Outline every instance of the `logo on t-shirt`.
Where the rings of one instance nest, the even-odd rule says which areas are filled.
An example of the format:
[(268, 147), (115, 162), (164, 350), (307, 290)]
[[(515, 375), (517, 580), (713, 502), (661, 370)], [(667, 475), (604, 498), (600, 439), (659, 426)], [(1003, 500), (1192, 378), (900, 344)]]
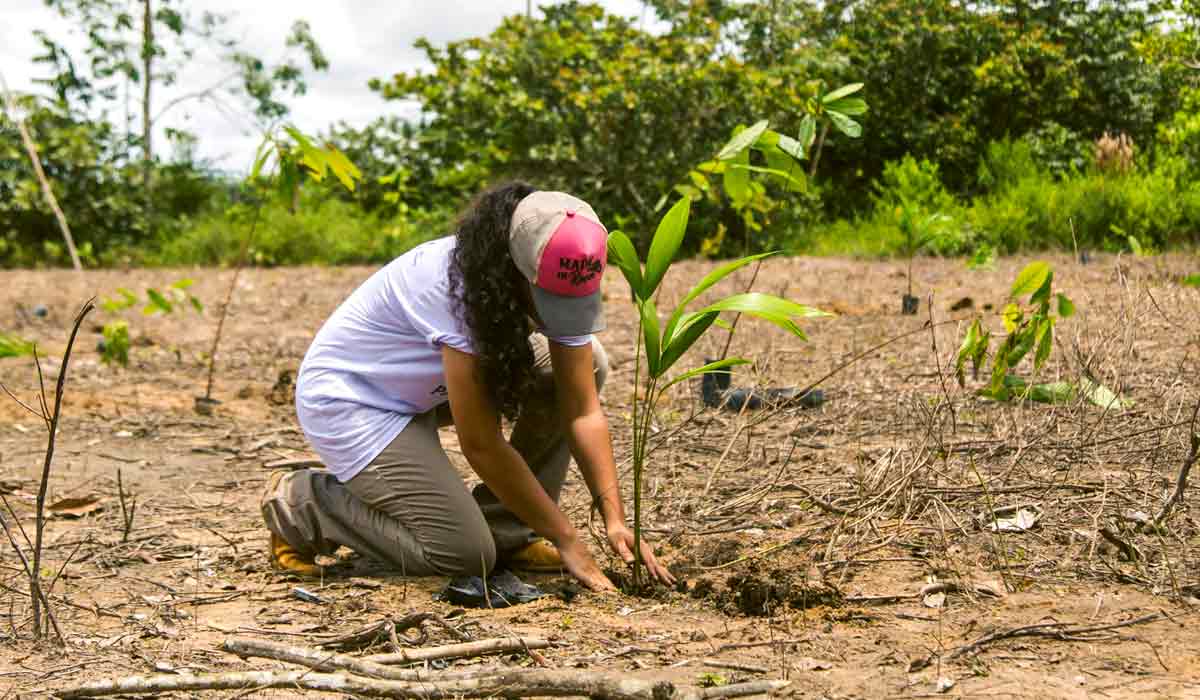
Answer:
[(444, 397), (448, 396), (448, 391), (445, 385), (438, 384), (429, 394)]
[(588, 283), (603, 271), (603, 266), (599, 258), (589, 255), (583, 255), (577, 258), (559, 257), (560, 270), (557, 274), (558, 279), (565, 280), (574, 286), (578, 286)]

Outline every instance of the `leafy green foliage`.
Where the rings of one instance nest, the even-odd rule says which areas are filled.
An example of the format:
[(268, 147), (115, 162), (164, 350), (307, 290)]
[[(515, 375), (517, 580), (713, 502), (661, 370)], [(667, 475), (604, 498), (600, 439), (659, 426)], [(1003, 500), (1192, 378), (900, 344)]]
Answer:
[[(146, 288), (144, 299), (125, 287), (118, 288), (112, 297), (104, 297), (99, 305), (106, 313), (115, 314), (140, 306), (143, 315), (172, 314), (185, 305), (191, 308), (197, 313), (203, 313), (203, 302), (189, 291), (195, 281), (185, 278), (176, 281), (164, 289)], [(100, 348), (102, 361), (109, 365), (128, 366), (131, 345), (128, 322), (122, 319), (116, 319), (105, 324), (102, 328), (103, 338)]]
[(152, 315), (160, 313), (169, 314), (175, 311), (177, 305), (186, 303), (198, 313), (203, 312), (203, 303), (187, 290), (194, 284), (193, 280), (184, 278), (173, 283), (164, 290), (153, 288), (146, 288), (146, 297), (143, 301), (138, 295), (126, 288), (118, 288), (114, 297), (104, 297), (99, 306), (108, 313), (117, 313), (141, 305), (143, 314)]
[[(303, 221), (263, 230), (274, 243), (255, 247), (262, 263), (372, 261), (448, 228), (455, 209), (485, 183), (513, 176), (587, 197), (644, 255), (663, 209), (680, 195), (692, 199), (691, 225), (706, 235), (685, 237), (679, 253), (725, 258), (776, 248), (869, 256), (903, 254), (908, 244), (892, 193), (920, 202), (910, 221), (937, 214), (950, 218), (924, 250), (934, 254), (969, 254), (987, 244), (1000, 253), (1053, 247), (1127, 250), (1132, 235), (1146, 252), (1195, 242), (1200, 228), (1200, 72), (1191, 67), (1200, 51), (1200, 10), (1194, 1), (1134, 3), (1115, 0), (963, 3), (946, 0), (908, 0), (692, 2), (653, 0), (647, 4), (662, 19), (652, 32), (587, 2), (554, 3), (531, 20), (515, 14), (489, 34), (440, 45), (421, 42), (432, 69), (392, 76), (393, 67), (381, 66), (374, 87), (385, 97), (419, 102), (419, 119), (380, 118), (364, 127), (332, 126), (323, 139), (307, 139), (315, 152), (331, 144), (363, 173), (345, 188), (345, 163), (278, 172), (279, 188), (320, 177), (324, 196), (353, 206), (304, 201)], [(230, 97), (261, 124), (283, 118), (288, 97), (305, 91), (305, 75), (329, 64), (309, 26), (297, 22), (277, 56), (253, 56), (233, 42), (225, 18), (174, 0), (153, 0), (152, 74), (142, 74), (141, 0), (48, 0), (86, 44), (82, 53), (41, 32), (40, 97), (18, 96), (87, 266), (221, 259), (219, 220), (242, 212), (247, 191), (196, 158), (196, 139), (183, 131), (169, 134), (172, 158), (154, 160), (144, 181), (140, 129), (116, 122), (125, 86), (178, 80), (180, 64), (203, 46), (230, 68), (230, 80), (199, 99)], [(0, 117), (0, 266), (60, 265), (67, 259), (10, 120)], [(1091, 141), (1105, 130), (1129, 134), (1137, 145), (1137, 167), (1123, 178), (1105, 178), (1092, 171)], [(752, 116), (766, 118), (779, 134), (715, 157), (707, 146), (724, 140)], [(352, 235), (368, 252), (356, 257), (345, 240), (357, 227), (389, 233)], [(144, 216), (148, 180), (157, 216)], [(316, 218), (342, 232), (322, 235)], [(202, 242), (202, 256), (179, 239)], [(919, 167), (902, 172), (906, 155)]]
[(1076, 308), (1067, 296), (1052, 293), (1053, 271), (1048, 263), (1036, 261), (1026, 266), (1016, 277), (1010, 291), (1010, 302), (1001, 313), (1006, 336), (991, 353), (991, 332), (984, 326), (981, 318), (976, 318), (967, 329), (957, 353), (955, 371), (960, 386), (965, 385), (965, 369), (969, 362), (975, 375), (991, 359), (990, 381), (980, 394), (999, 400), (1028, 396), (1036, 388), (1043, 396), (1062, 396), (1061, 387), (1046, 388), (1050, 385), (1030, 385), (1010, 374), (1026, 356), (1032, 352), (1034, 373), (1039, 372), (1049, 358), (1053, 345), (1054, 325), (1061, 319), (1073, 316)]
[[(443, 47), (419, 42), (432, 69), (373, 81), (373, 87), (388, 99), (420, 101), (425, 127), (413, 137), (413, 149), (421, 154), (396, 163), (420, 178), (422, 162), (440, 163), (431, 178), (413, 182), (436, 197), (458, 201), (477, 192), (482, 183), (506, 177), (526, 177), (545, 188), (576, 192), (630, 234), (636, 250), (646, 251), (660, 211), (677, 185), (690, 188), (685, 195), (698, 202), (711, 184), (725, 189), (727, 196), (715, 197), (693, 208), (692, 219), (707, 232), (729, 229), (731, 240), (748, 241), (745, 212), (752, 209), (760, 226), (769, 209), (780, 219), (812, 213), (773, 208), (749, 174), (752, 168), (776, 169), (783, 153), (800, 154), (810, 144), (816, 117), (788, 126), (788, 136), (775, 148), (752, 155), (737, 144), (713, 156), (708, 145), (724, 140), (750, 114), (760, 114), (777, 124), (812, 110), (853, 119), (866, 105), (846, 91), (844, 101), (818, 102), (823, 82), (811, 69), (810, 59), (824, 66), (828, 51), (798, 49), (791, 60), (749, 63), (725, 48), (724, 37), (705, 31), (645, 32), (628, 19), (608, 14), (599, 5), (576, 2), (541, 6), (542, 18), (509, 17), (488, 36), (452, 42)], [(706, 159), (715, 165), (701, 180), (680, 182), (680, 175)], [(683, 252), (693, 252), (705, 238), (685, 243)], [(796, 186), (777, 180), (766, 187), (777, 190)], [(742, 138), (755, 142), (754, 126)], [(809, 141), (790, 137), (808, 131)], [(720, 255), (721, 242), (709, 246)]]
[(0, 358), (13, 357), (22, 357), (32, 355), (34, 351), (34, 344), (19, 337), (13, 334), (0, 332)]
[(105, 324), (102, 329), (103, 341), (101, 348), (101, 359), (105, 364), (112, 365), (128, 366), (129, 360), (129, 353), (131, 345), (128, 324), (123, 320), (116, 320)]
[(993, 270), (995, 266), (996, 253), (994, 248), (989, 244), (984, 243), (979, 246), (967, 261), (967, 268), (973, 270)]
[[(696, 203), (702, 202), (714, 208), (731, 207), (743, 232), (741, 254), (748, 254), (752, 247), (751, 238), (758, 236), (787, 209), (789, 202), (782, 194), (806, 193), (810, 188), (809, 179), (799, 161), (808, 160), (808, 152), (817, 141), (817, 128), (825, 133), (838, 115), (850, 118), (835, 110), (834, 105), (860, 115), (868, 110), (865, 99), (844, 97), (862, 90), (862, 84), (849, 84), (822, 96), (819, 89), (816, 97), (806, 100), (797, 138), (769, 129), (769, 120), (762, 120), (749, 127), (740, 124), (734, 129), (732, 138), (713, 159), (702, 162), (687, 173), (686, 181), (675, 185), (674, 191)], [(700, 253), (715, 258), (730, 247), (726, 238), (727, 223), (720, 222), (714, 235), (702, 241)], [(670, 197), (664, 193), (655, 209), (661, 209)], [(762, 174), (770, 177), (755, 179), (750, 174)]]

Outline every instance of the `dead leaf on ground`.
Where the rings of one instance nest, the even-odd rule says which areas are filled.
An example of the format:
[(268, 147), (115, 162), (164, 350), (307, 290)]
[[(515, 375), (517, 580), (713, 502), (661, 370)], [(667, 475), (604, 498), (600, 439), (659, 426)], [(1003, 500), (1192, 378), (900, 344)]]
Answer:
[(98, 496), (90, 495), (88, 496), (62, 499), (50, 505), (48, 509), (54, 516), (68, 518), (80, 518), (104, 508), (103, 500)]
[(1042, 515), (1041, 509), (1035, 506), (1030, 507), (1022, 507), (1014, 511), (1010, 509), (1002, 516), (999, 511), (986, 524), (989, 530), (1000, 532), (1023, 532), (1032, 529), (1038, 522)]

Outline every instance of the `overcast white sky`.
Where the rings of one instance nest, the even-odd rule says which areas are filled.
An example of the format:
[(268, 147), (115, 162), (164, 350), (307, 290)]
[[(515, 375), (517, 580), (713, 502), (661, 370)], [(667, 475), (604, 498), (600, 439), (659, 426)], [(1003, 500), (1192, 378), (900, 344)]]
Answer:
[[(307, 131), (318, 131), (340, 119), (359, 126), (384, 113), (413, 114), (413, 107), (384, 101), (367, 88), (367, 80), (422, 66), (422, 54), (413, 48), (414, 41), (422, 36), (436, 43), (489, 33), (505, 15), (525, 11), (525, 0), (258, 0), (254, 3), (235, 0), (187, 0), (186, 5), (196, 16), (206, 10), (233, 14), (229, 33), (241, 40), (244, 48), (269, 60), (283, 55), (285, 37), (294, 20), (307, 19), (332, 66), (328, 72), (309, 76), (308, 95), (288, 101), (293, 109), (291, 120)], [(30, 59), (40, 50), (32, 32), (38, 28), (70, 47), (82, 46), (81, 33), (44, 6), (43, 0), (0, 0), (0, 69), (12, 89), (20, 91), (36, 90), (32, 80), (45, 72)], [(180, 106), (163, 118), (161, 126), (187, 129), (200, 136), (200, 154), (224, 169), (245, 170), (258, 140), (246, 121), (225, 116), (205, 102)], [(220, 79), (223, 73), (212, 54), (200, 54), (181, 74), (178, 86), (161, 89), (155, 102), (162, 106), (174, 95), (195, 91)], [(641, 17), (642, 0), (598, 0), (612, 12), (631, 17)]]

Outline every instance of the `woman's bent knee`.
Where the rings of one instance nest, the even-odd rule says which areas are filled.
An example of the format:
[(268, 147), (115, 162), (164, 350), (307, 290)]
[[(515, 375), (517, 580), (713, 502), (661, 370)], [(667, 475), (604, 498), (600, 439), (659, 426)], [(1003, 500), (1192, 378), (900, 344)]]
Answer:
[(431, 567), (441, 575), (454, 576), (482, 576), (491, 572), (497, 562), (497, 551), (490, 531), (486, 531), (479, 536), (467, 537), (454, 543), (444, 551), (432, 551), (426, 547), (426, 558)]

